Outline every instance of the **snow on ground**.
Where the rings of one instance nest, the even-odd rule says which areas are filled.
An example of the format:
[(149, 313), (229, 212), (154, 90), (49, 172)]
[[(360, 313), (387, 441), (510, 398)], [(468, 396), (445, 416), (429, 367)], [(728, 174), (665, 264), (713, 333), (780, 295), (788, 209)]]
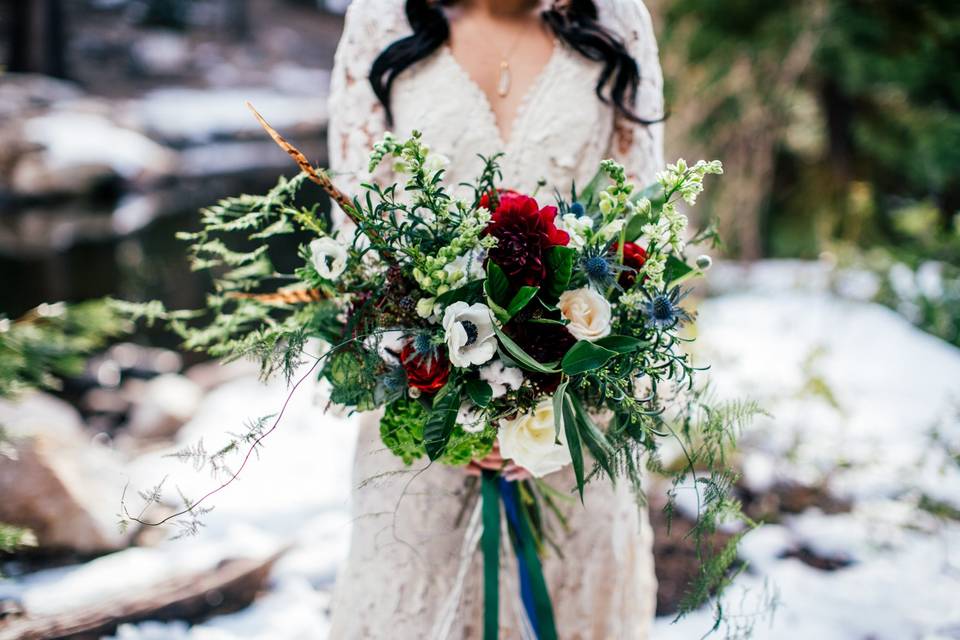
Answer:
[[(919, 331), (893, 312), (869, 303), (847, 301), (828, 295), (818, 265), (766, 262), (747, 272), (718, 271), (716, 281), (740, 283), (701, 303), (697, 358), (713, 365), (712, 377), (720, 397), (755, 397), (771, 412), (744, 435), (743, 459), (746, 482), (759, 492), (782, 480), (825, 485), (833, 495), (852, 501), (849, 513), (826, 514), (814, 508), (748, 533), (741, 551), (751, 568), (737, 579), (727, 604), (728, 630), (755, 623), (754, 638), (784, 640), (944, 640), (960, 636), (960, 521), (939, 519), (917, 507), (923, 497), (960, 508), (960, 470), (929, 437), (935, 426), (946, 441), (960, 444), (960, 351)], [(346, 552), (350, 526), (348, 500), (353, 424), (321, 413), (308, 390), (295, 398), (284, 421), (239, 483), (219, 496), (200, 536), (115, 553), (80, 566), (44, 571), (0, 585), (0, 593), (17, 593), (31, 611), (50, 611), (125, 590), (182, 571), (201, 569), (231, 555), (265, 556), (286, 545), (292, 546), (273, 571), (269, 592), (248, 609), (189, 628), (181, 623), (148, 623), (120, 628), (116, 637), (123, 640), (190, 640), (321, 639), (326, 636), (327, 610), (336, 567)], [(226, 384), (208, 396), (198, 414), (179, 435), (180, 447), (203, 437), (211, 451), (225, 431), (236, 430), (244, 419), (274, 412), (285, 396), (282, 387), (263, 388), (251, 377)], [(168, 473), (189, 495), (197, 495), (211, 480), (156, 452), (139, 459), (129, 470), (133, 486), (146, 487)], [(657, 620), (654, 640), (687, 640), (700, 637), (711, 625), (709, 610), (672, 624), (669, 617)], [(819, 570), (783, 554), (801, 548), (851, 564), (833, 571)], [(774, 620), (750, 618), (764, 595), (775, 594), (779, 603)]]

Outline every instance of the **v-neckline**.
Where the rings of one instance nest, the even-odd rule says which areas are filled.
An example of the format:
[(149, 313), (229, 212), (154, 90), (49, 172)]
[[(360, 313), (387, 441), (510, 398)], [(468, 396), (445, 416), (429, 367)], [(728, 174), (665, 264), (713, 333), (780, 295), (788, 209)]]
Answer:
[(529, 108), (530, 103), (539, 91), (549, 71), (559, 57), (562, 44), (554, 37), (552, 50), (550, 56), (538, 72), (524, 93), (516, 110), (511, 119), (508, 134), (505, 138), (495, 111), (489, 97), (467, 70), (456, 58), (449, 44), (445, 43), (442, 48), (443, 53), (464, 81), (476, 95), (477, 99), (484, 108), (501, 150), (505, 152), (516, 137), (517, 129)]

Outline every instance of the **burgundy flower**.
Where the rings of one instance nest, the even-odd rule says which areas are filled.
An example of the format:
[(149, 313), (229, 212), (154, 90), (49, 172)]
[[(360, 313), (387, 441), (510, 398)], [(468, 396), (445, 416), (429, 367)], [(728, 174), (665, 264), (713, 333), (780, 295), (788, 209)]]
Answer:
[[(647, 258), (647, 254), (644, 248), (637, 244), (632, 242), (625, 242), (624, 247), (623, 264), (635, 271), (623, 271), (619, 277), (619, 285), (625, 289), (630, 287), (635, 283), (638, 271), (642, 268), (645, 263)], [(616, 254), (619, 250), (619, 243), (614, 243), (611, 250)]]
[(502, 268), (513, 287), (540, 286), (546, 278), (545, 252), (551, 247), (568, 245), (569, 235), (564, 231), (557, 229), (554, 222), (557, 212), (556, 208), (551, 206), (540, 208), (536, 200), (524, 195), (505, 191), (500, 194), (499, 204), (484, 232), (497, 238), (499, 244), (488, 252), (489, 259)]
[(407, 375), (409, 386), (416, 388), (425, 393), (436, 393), (446, 384), (450, 371), (450, 365), (446, 358), (437, 353), (425, 356), (418, 354), (414, 345), (414, 341), (411, 340), (404, 345), (400, 355), (401, 364)]
[[(530, 322), (526, 319), (516, 318), (505, 326), (506, 333), (527, 353), (542, 364), (552, 363), (560, 360), (576, 341), (563, 325)], [(543, 374), (525, 371), (524, 375), (539, 394), (549, 394), (555, 391), (561, 380), (561, 374)], [(558, 314), (548, 314), (552, 316), (557, 315), (552, 319), (559, 319)]]

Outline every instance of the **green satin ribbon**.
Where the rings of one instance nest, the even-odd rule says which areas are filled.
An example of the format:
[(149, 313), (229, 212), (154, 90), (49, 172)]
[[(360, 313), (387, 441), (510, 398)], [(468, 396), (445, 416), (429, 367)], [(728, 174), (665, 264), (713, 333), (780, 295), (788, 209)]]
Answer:
[(500, 495), (498, 478), (495, 472), (484, 470), (482, 477), (481, 493), (482, 501), (482, 516), (483, 530), (481, 540), (481, 546), (483, 554), (484, 580), (484, 640), (498, 640), (499, 624), (499, 578), (500, 514)]
[[(483, 471), (481, 489), (483, 532), (481, 539), (484, 573), (484, 640), (498, 640), (499, 624), (499, 553), (501, 529), (500, 512), (501, 484), (496, 472)], [(512, 526), (516, 556), (526, 569), (532, 596), (537, 636), (539, 640), (558, 640), (552, 606), (528, 515), (522, 504), (516, 483), (503, 483), (503, 491), (511, 492), (504, 500), (510, 499), (516, 507), (517, 516)]]

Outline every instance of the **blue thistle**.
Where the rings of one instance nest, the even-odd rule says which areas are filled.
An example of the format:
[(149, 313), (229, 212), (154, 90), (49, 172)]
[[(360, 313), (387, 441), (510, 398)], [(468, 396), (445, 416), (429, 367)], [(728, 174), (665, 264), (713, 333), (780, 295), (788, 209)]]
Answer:
[(402, 367), (397, 366), (390, 369), (387, 373), (382, 376), (382, 382), (385, 389), (390, 393), (398, 392), (407, 389), (407, 375)]
[(433, 343), (432, 336), (426, 333), (419, 333), (414, 336), (413, 341), (414, 349), (418, 356), (423, 357), (428, 357), (432, 356), (435, 350), (435, 346)]
[(575, 216), (580, 217), (585, 215), (585, 210), (584, 205), (579, 202), (573, 202), (569, 208), (569, 212)]
[(692, 320), (692, 316), (678, 304), (690, 293), (689, 289), (682, 291), (678, 285), (672, 289), (665, 288), (661, 291), (644, 291), (645, 300), (641, 306), (640, 310), (650, 325), (660, 330), (664, 330), (674, 328)]
[(611, 286), (622, 290), (617, 281), (620, 273), (630, 269), (619, 263), (616, 253), (611, 251), (611, 245), (592, 245), (585, 247), (579, 261), (579, 266), (585, 275), (589, 283), (602, 292)]

